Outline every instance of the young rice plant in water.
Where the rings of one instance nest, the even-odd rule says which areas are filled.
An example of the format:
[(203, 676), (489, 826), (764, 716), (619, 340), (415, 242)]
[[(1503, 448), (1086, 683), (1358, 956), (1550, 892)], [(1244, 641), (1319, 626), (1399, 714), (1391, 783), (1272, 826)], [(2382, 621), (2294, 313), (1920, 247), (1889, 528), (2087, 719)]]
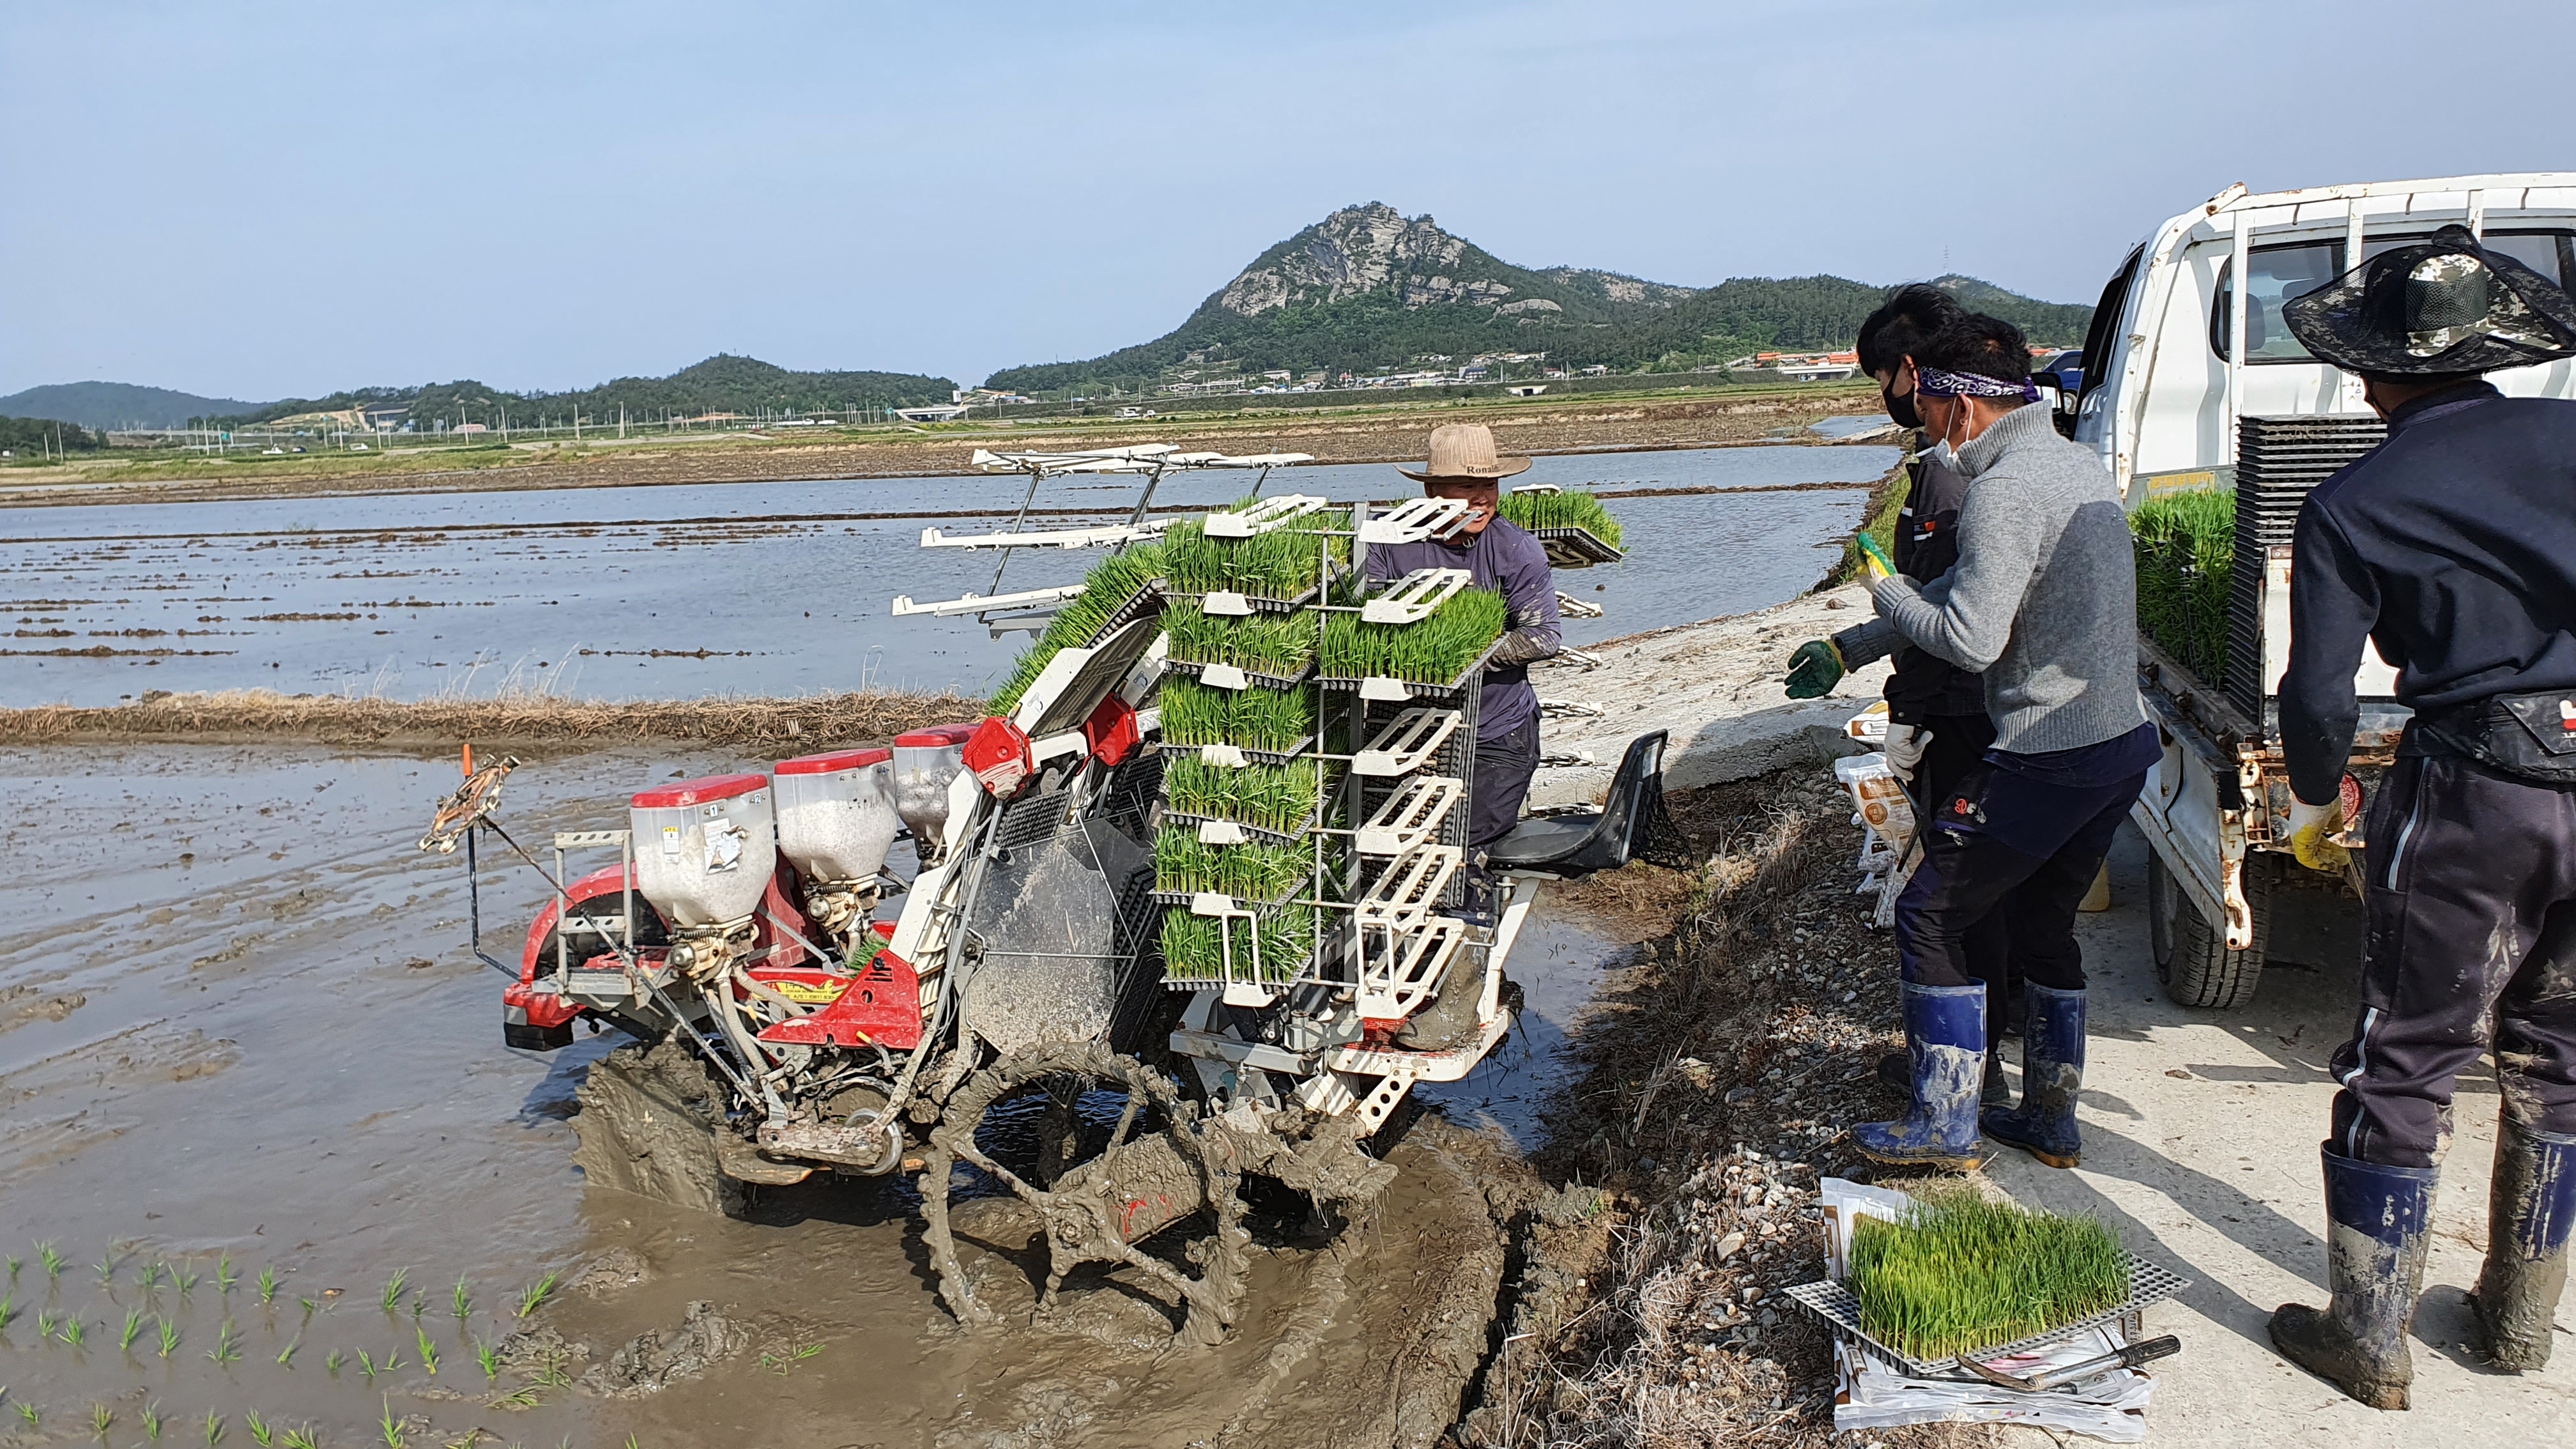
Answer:
[(1500, 517), (1532, 533), (1542, 529), (1569, 528), (1582, 529), (1615, 549), (1622, 546), (1621, 527), (1593, 494), (1581, 490), (1556, 493), (1514, 492), (1505, 494), (1499, 504)]
[(1328, 615), (1319, 658), (1324, 675), (1340, 679), (1382, 675), (1418, 683), (1446, 685), (1456, 680), (1506, 630), (1510, 609), (1499, 593), (1470, 587), (1451, 597), (1428, 617), (1411, 624), (1370, 624), (1352, 612)]
[(1101, 560), (1085, 576), (1083, 593), (1065, 603), (1036, 641), (1018, 657), (1009, 676), (995, 693), (989, 706), (995, 714), (1009, 714), (1055, 655), (1067, 647), (1088, 647), (1118, 609), (1163, 575), (1164, 547), (1159, 542), (1136, 545)]
[(1865, 1216), (1854, 1229), (1847, 1285), (1858, 1301), (1863, 1327), (1878, 1340), (1920, 1360), (1943, 1359), (2041, 1333), (2119, 1304), (2128, 1294), (2128, 1265), (2116, 1237), (2098, 1219), (2034, 1213), (2009, 1203), (1988, 1202), (1973, 1189), (1951, 1188), (1922, 1193), (1912, 1222), (1900, 1224)]

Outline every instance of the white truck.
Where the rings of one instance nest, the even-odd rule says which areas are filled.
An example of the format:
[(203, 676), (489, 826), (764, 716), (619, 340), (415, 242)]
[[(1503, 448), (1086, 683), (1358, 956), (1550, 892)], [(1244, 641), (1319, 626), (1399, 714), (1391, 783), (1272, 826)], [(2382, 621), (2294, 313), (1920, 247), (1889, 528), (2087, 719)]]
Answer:
[[(2234, 489), (2236, 526), (2223, 677), (2201, 678), (2142, 635), (2140, 685), (2166, 749), (2132, 815), (2151, 846), (2149, 905), (2158, 973), (2181, 1004), (2225, 1009), (2250, 1001), (2263, 967), (2274, 889), (2304, 874), (2287, 855), (2289, 794), (2278, 729), (2277, 686), (2287, 665), (2290, 533), (2306, 491), (2385, 436), (2354, 378), (2312, 357), (2284, 327), (2281, 305), (2375, 255), (2457, 222), (2556, 283), (2576, 291), (2576, 171), (2379, 182), (2257, 194), (2238, 184), (2163, 224), (2128, 254), (2102, 293), (2083, 352), (2079, 393), (2057, 398), (2061, 425), (2103, 457), (2130, 508), (2173, 491)], [(2394, 671), (2371, 652), (2358, 673), (2364, 711), (2349, 770), (2367, 788), (2387, 767), (2408, 712), (2394, 702)], [(2576, 359), (2491, 374), (2507, 395), (2576, 398)]]

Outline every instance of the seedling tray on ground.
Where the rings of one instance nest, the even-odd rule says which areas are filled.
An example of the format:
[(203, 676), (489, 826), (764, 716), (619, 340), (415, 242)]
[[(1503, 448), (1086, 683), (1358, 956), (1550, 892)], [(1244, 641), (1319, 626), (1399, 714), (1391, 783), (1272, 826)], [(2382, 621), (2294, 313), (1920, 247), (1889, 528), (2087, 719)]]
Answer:
[(1453, 679), (1445, 683), (1405, 680), (1387, 676), (1354, 677), (1319, 674), (1316, 681), (1327, 689), (1346, 692), (1359, 691), (1370, 678), (1386, 679), (1402, 688), (1409, 698), (1455, 700), (1474, 687), (1495, 650), (1510, 635), (1506, 632), (1491, 643)]
[(1558, 527), (1533, 530), (1533, 534), (1542, 544), (1553, 568), (1581, 568), (1599, 564), (1620, 562), (1624, 557), (1623, 551), (1595, 535), (1590, 530), (1577, 527)]
[[(1206, 673), (1211, 668), (1234, 667), (1239, 669), (1242, 676), (1242, 688), (1257, 687), (1278, 690), (1291, 689), (1303, 685), (1314, 677), (1314, 665), (1310, 662), (1303, 671), (1293, 676), (1264, 673), (1238, 666), (1223, 666), (1201, 661), (1188, 661), (1166, 658), (1166, 667), (1174, 672), (1196, 678), (1207, 684)], [(1210, 688), (1234, 688), (1239, 686), (1225, 684), (1209, 684)]]
[[(1911, 1357), (1877, 1340), (1862, 1328), (1859, 1301), (1841, 1281), (1825, 1280), (1786, 1288), (1786, 1295), (1825, 1321), (1847, 1341), (1908, 1377), (1931, 1379), (1958, 1379), (1983, 1383), (1960, 1370), (1954, 1360), (1925, 1361)], [(2191, 1282), (2158, 1265), (2126, 1253), (2131, 1292), (2121, 1304), (2038, 1334), (1969, 1352), (1965, 1357), (1988, 1361), (2047, 1346), (2079, 1332), (2134, 1317), (2146, 1307), (2175, 1295)]]

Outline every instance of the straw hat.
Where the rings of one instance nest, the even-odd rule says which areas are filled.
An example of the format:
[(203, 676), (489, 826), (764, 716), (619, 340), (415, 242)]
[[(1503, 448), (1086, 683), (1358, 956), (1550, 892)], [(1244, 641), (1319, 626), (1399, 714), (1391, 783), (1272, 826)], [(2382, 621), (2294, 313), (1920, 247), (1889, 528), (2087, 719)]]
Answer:
[(2448, 224), (2423, 243), (2392, 249), (2327, 285), (2283, 303), (2283, 317), (2292, 334), (2320, 359), (2351, 370), (2401, 375), (2445, 375), (2495, 370), (2576, 356), (2576, 303), (2546, 278), (2499, 252), (2488, 249), (2464, 227)]
[(1419, 470), (1398, 468), (1404, 476), (1423, 482), (1458, 479), (1493, 480), (1516, 475), (1531, 466), (1530, 458), (1500, 458), (1490, 428), (1479, 424), (1449, 424), (1435, 428), (1430, 439), (1428, 459)]

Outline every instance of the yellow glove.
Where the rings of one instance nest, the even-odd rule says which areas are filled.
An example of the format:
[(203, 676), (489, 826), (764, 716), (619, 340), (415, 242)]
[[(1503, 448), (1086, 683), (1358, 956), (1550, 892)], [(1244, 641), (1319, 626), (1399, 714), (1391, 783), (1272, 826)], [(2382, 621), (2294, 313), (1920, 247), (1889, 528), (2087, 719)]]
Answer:
[(2294, 856), (2304, 867), (2340, 875), (2349, 861), (2349, 850), (2332, 840), (2345, 828), (2343, 804), (2339, 793), (2330, 804), (2312, 805), (2293, 796), (2290, 817), (2291, 846)]
[(1894, 576), (1897, 572), (1892, 562), (1873, 536), (1865, 532), (1859, 532), (1855, 538), (1863, 557), (1864, 568), (1871, 582)]

